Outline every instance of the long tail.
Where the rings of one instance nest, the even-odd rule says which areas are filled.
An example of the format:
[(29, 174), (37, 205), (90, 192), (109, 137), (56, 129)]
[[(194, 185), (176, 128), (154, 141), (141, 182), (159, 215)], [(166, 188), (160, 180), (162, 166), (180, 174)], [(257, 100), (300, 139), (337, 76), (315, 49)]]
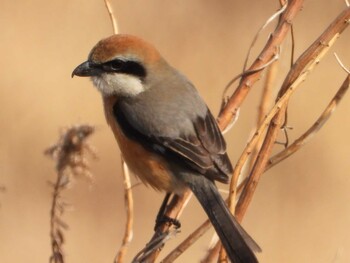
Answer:
[(261, 250), (255, 242), (244, 230), (231, 214), (216, 187), (212, 182), (203, 176), (194, 175), (187, 183), (194, 194), (197, 198), (207, 214), (221, 241), (231, 262), (238, 263), (259, 263), (253, 251), (259, 251)]

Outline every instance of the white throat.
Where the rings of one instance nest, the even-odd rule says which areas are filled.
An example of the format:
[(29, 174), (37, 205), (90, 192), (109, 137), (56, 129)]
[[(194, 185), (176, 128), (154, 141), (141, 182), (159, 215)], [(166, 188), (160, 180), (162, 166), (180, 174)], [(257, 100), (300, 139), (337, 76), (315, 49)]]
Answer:
[(134, 76), (126, 74), (120, 73), (104, 73), (100, 76), (96, 76), (90, 77), (95, 87), (101, 92), (103, 96), (113, 95), (128, 96), (126, 97), (134, 96), (144, 91), (145, 88), (140, 79)]

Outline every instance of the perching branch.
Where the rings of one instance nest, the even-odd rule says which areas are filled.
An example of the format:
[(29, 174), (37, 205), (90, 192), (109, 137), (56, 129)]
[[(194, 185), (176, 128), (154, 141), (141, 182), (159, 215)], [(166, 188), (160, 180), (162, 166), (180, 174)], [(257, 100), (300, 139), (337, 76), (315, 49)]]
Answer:
[(203, 224), (202, 224), (193, 232), (179, 245), (162, 260), (162, 263), (170, 263), (174, 261), (176, 259), (186, 250), (193, 244), (204, 234), (212, 227), (211, 223), (208, 218)]
[[(143, 257), (144, 262), (155, 262), (156, 258), (158, 257), (161, 250), (166, 241), (169, 240), (169, 236), (173, 236), (174, 226), (171, 224), (160, 224), (148, 244), (153, 244), (156, 240), (159, 244), (156, 249), (150, 250), (142, 251), (142, 254), (146, 254)], [(183, 196), (174, 195), (166, 209), (165, 215), (169, 218), (179, 219), (184, 209), (192, 196), (192, 191), (188, 190), (183, 193)]]

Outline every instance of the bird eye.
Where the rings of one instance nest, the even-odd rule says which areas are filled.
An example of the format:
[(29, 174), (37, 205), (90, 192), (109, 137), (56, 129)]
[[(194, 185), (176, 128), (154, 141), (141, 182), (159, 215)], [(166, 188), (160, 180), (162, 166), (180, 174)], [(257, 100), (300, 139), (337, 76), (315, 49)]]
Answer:
[(109, 71), (117, 71), (121, 70), (121, 69), (123, 66), (124, 62), (118, 59), (105, 63), (104, 68)]

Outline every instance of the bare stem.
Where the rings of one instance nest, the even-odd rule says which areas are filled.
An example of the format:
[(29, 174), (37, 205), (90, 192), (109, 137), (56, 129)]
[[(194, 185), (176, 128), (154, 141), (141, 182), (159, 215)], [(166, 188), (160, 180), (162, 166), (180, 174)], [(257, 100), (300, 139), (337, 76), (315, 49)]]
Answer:
[[(302, 7), (303, 0), (290, 0), (287, 7), (283, 13), (277, 26), (275, 30), (272, 34), (265, 46), (257, 58), (249, 68), (250, 71), (260, 67), (265, 64), (275, 55), (276, 51), (284, 39), (290, 28), (292, 20)], [(259, 78), (261, 74), (261, 70), (253, 74), (245, 75), (241, 80), (239, 85), (225, 106), (221, 111), (219, 115), (218, 120), (219, 126), (223, 129), (227, 126), (231, 119), (234, 119), (235, 114), (237, 113), (238, 109), (243, 102), (253, 85)]]
[(131, 241), (133, 236), (133, 210), (134, 212), (133, 205), (133, 201), (132, 190), (129, 172), (128, 168), (126, 164), (123, 159), (121, 161), (123, 169), (124, 189), (124, 203), (126, 211), (126, 217), (127, 215), (126, 221), (125, 230), (123, 239), (122, 244), (115, 258), (114, 262), (117, 263), (122, 263), (124, 260), (125, 256), (127, 252), (128, 245)]
[(109, 0), (104, 0), (105, 5), (109, 15), (113, 28), (114, 35), (115, 34), (119, 33), (118, 32), (118, 28), (117, 21), (115, 18), (112, 6), (111, 5)]
[(274, 156), (269, 160), (265, 170), (267, 170), (271, 168), (288, 157), (293, 154), (300, 149), (313, 138), (316, 134), (323, 126), (328, 120), (334, 112), (347, 91), (349, 89), (350, 75), (348, 75), (334, 97), (333, 98), (328, 105), (321, 115), (311, 127), (301, 136), (297, 139), (288, 147)]

